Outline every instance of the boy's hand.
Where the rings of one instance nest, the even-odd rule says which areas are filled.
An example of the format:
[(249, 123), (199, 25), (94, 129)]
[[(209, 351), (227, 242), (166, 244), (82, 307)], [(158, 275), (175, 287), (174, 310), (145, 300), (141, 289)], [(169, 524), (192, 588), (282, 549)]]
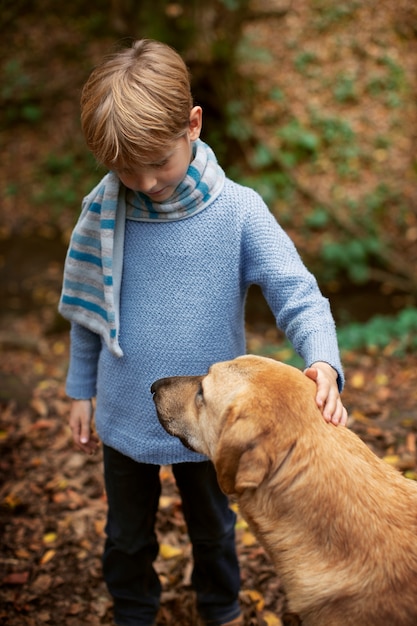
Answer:
[(98, 446), (98, 439), (91, 431), (92, 412), (93, 413), (91, 400), (73, 400), (71, 406), (69, 423), (72, 433), (75, 446), (81, 450), (91, 455), (95, 452)]
[(315, 362), (311, 367), (307, 368), (304, 372), (309, 378), (316, 382), (317, 388), (316, 402), (318, 407), (321, 411), (325, 420), (336, 425), (341, 425), (345, 426), (347, 422), (347, 410), (343, 405), (340, 396), (337, 384), (337, 372), (328, 364), (324, 362)]

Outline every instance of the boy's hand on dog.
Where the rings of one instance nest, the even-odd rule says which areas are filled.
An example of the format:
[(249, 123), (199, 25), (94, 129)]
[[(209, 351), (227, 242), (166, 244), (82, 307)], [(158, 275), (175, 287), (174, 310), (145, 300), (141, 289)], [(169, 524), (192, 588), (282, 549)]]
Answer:
[(92, 432), (91, 425), (93, 412), (91, 400), (73, 400), (71, 406), (69, 423), (72, 433), (75, 446), (79, 449), (91, 455), (97, 450), (98, 444), (98, 438)]
[(304, 373), (317, 384), (317, 389), (316, 402), (323, 415), (325, 420), (335, 425), (346, 425), (348, 416), (346, 408), (342, 404), (337, 384), (337, 372), (328, 364), (324, 362), (316, 362), (310, 367), (306, 369)]

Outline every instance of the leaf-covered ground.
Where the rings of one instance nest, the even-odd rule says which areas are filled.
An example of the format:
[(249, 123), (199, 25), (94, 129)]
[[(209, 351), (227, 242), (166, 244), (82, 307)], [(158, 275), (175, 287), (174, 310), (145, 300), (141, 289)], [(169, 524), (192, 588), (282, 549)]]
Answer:
[[(103, 488), (101, 455), (86, 456), (73, 449), (67, 424), (68, 404), (64, 390), (68, 333), (46, 334), (44, 321), (35, 315), (15, 319), (3, 320), (0, 335), (2, 357), (0, 366), (1, 386), (0, 459), (0, 533), (2, 537), (0, 557), (0, 622), (6, 626), (35, 626), (46, 623), (52, 626), (111, 625), (111, 602), (101, 577), (101, 554), (103, 545), (106, 504)], [(386, 355), (344, 354), (348, 384), (343, 396), (351, 416), (350, 425), (376, 453), (395, 465), (411, 479), (416, 479), (417, 385), (417, 356), (410, 356), (398, 359)], [(190, 581), (192, 564), (191, 549), (181, 511), (181, 504), (169, 467), (162, 467), (161, 472), (163, 488), (158, 519), (158, 532), (161, 546), (157, 567), (163, 586), (162, 605), (157, 626), (194, 626), (198, 623)], [(246, 626), (296, 624), (295, 618), (285, 617), (285, 597), (278, 578), (264, 552), (239, 516), (237, 527), (237, 544), (241, 567), (241, 602)], [(251, 333), (248, 345), (260, 352), (266, 340), (264, 336)]]

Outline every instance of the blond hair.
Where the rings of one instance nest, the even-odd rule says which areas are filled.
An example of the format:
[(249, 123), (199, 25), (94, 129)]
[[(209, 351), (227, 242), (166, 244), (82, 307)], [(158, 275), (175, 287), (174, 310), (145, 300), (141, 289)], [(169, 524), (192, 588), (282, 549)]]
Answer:
[(193, 105), (188, 70), (180, 55), (167, 44), (147, 39), (143, 39), (134, 42), (131, 48), (123, 49), (107, 58), (93, 70), (82, 91), (81, 104), (81, 123), (87, 145), (99, 162), (110, 168), (127, 166), (131, 164), (145, 165), (154, 160), (156, 156), (164, 154), (185, 132), (189, 124), (190, 113)]

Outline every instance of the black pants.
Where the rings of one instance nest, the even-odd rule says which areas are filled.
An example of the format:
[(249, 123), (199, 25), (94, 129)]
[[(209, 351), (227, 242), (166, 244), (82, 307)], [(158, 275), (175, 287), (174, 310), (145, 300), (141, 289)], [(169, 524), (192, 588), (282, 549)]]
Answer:
[[(105, 478), (109, 509), (106, 529), (107, 537), (103, 559), (104, 578), (114, 600), (115, 620), (119, 626), (148, 626), (153, 623), (159, 607), (160, 583), (153, 566), (159, 548), (155, 532), (155, 520), (161, 489), (158, 465), (138, 463), (111, 448), (104, 446), (104, 458)], [(229, 509), (227, 497), (219, 489), (213, 465), (209, 462), (173, 464), (173, 471), (182, 500), (183, 511), (193, 549), (194, 567), (191, 581), (196, 592), (199, 613), (207, 623), (217, 626), (234, 618), (239, 614), (238, 594), (240, 585), (239, 569), (235, 548), (235, 514)]]

